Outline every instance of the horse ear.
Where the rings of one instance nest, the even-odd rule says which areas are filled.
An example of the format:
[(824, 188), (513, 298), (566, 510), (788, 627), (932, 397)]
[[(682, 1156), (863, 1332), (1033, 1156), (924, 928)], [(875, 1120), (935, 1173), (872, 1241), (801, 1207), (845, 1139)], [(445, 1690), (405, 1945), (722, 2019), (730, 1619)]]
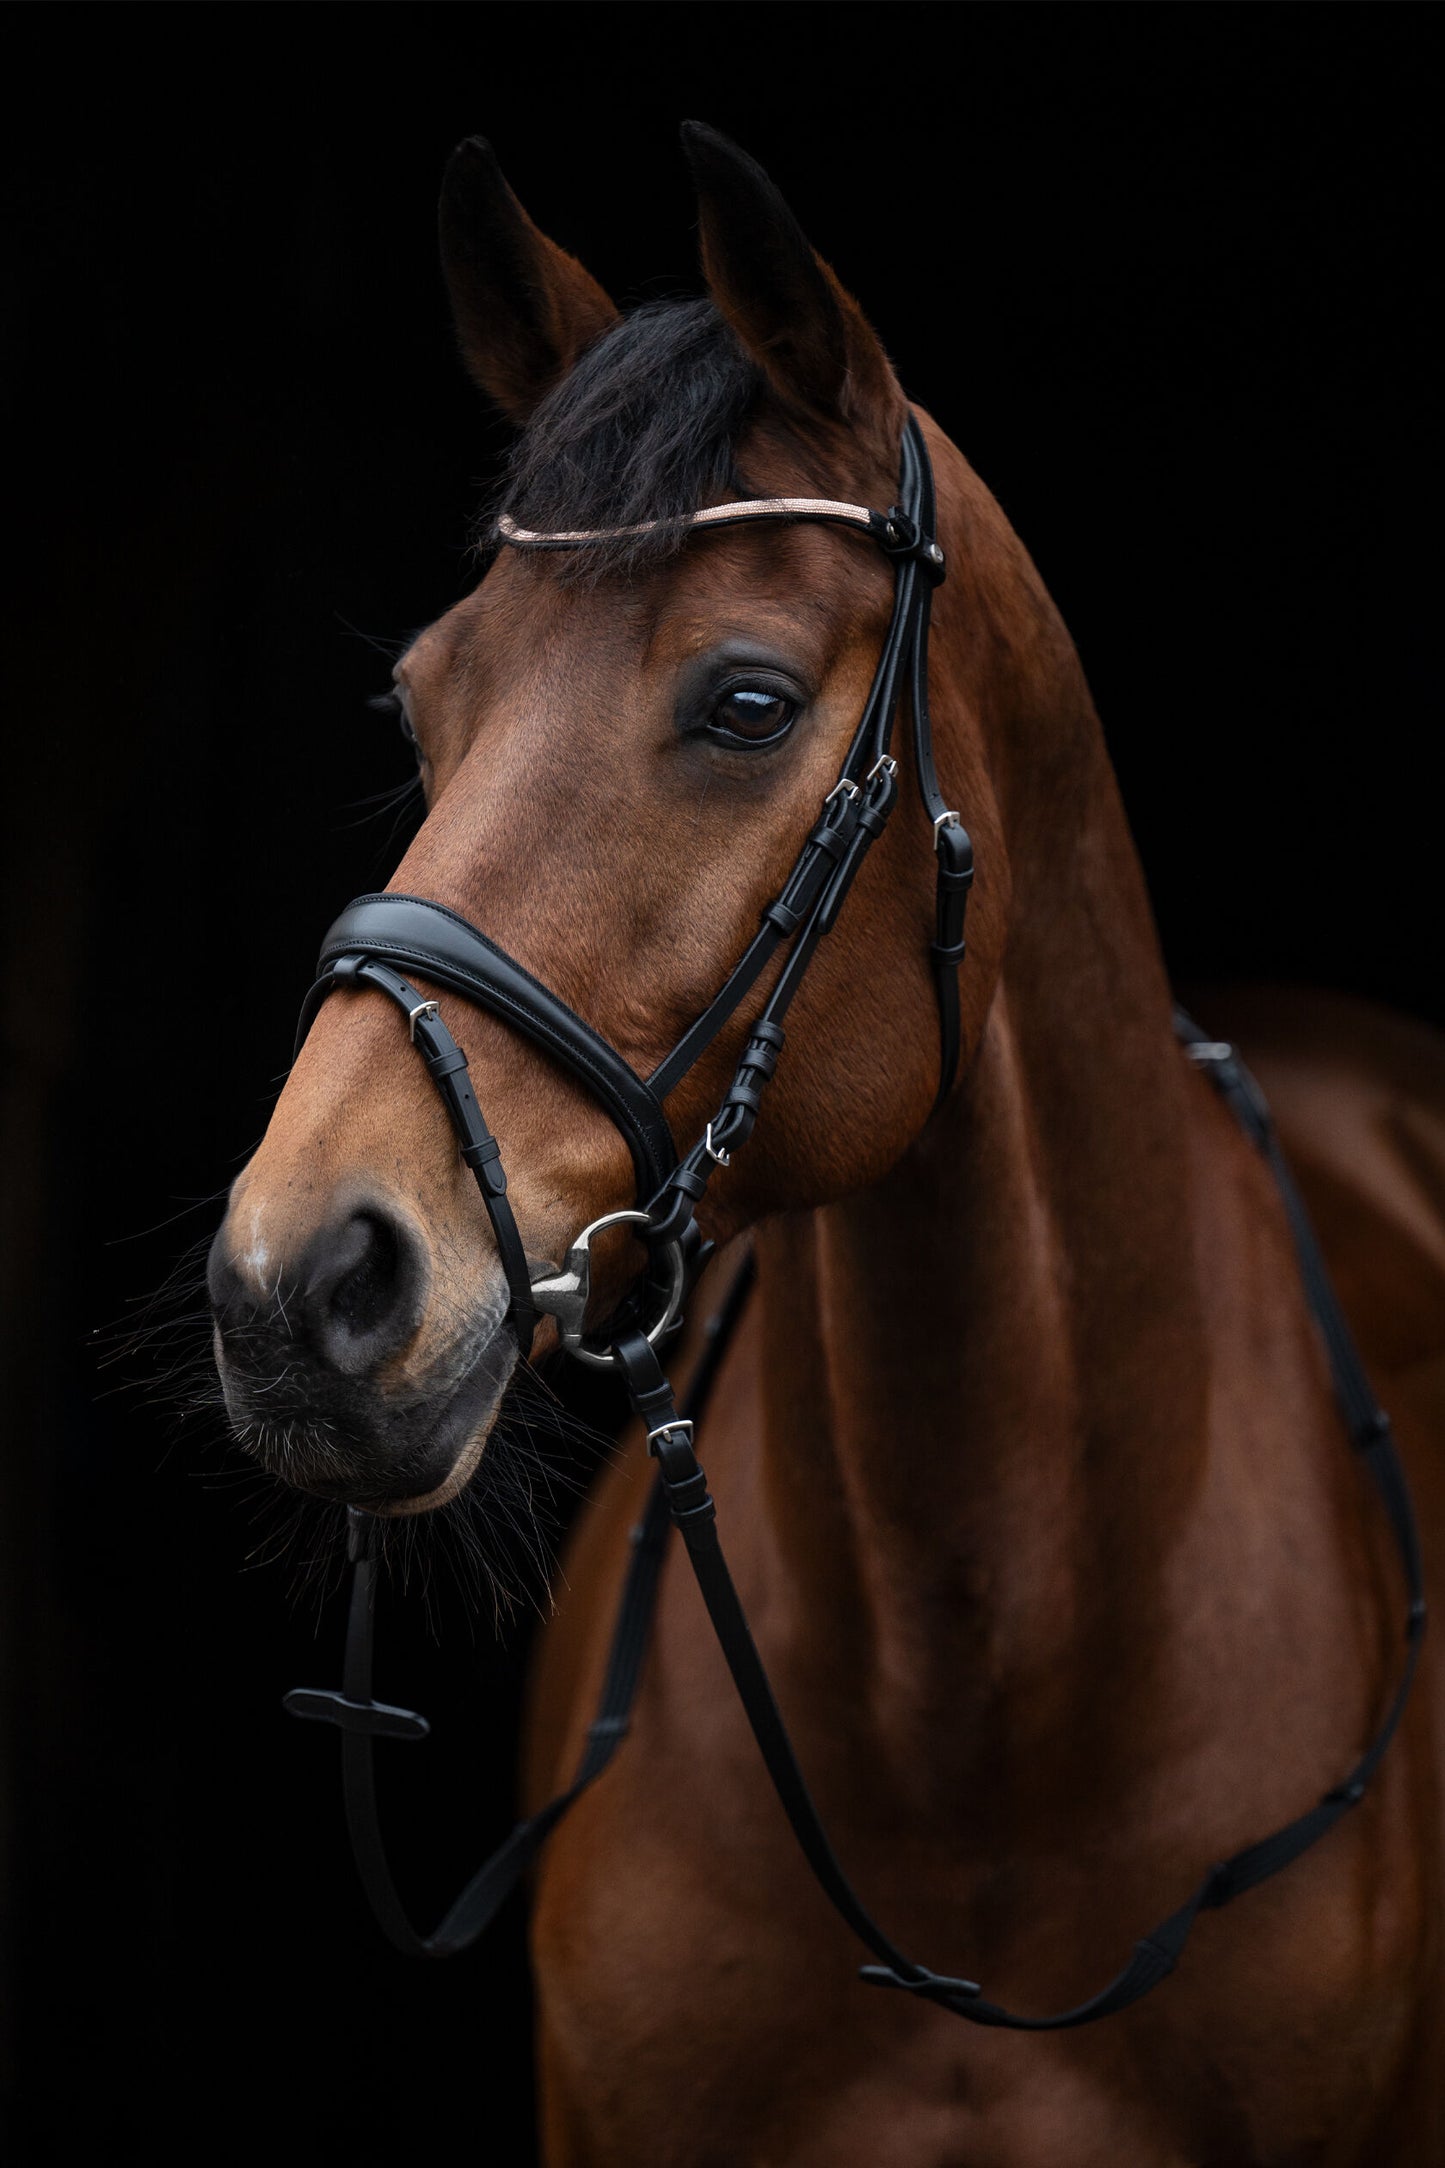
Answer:
[(438, 208), (441, 254), (464, 362), (474, 381), (518, 424), (524, 423), (546, 392), (569, 371), (584, 348), (618, 318), (614, 304), (581, 264), (538, 230), (506, 182), (490, 145), (479, 137), (461, 142), (447, 164)]
[(788, 403), (829, 419), (857, 421), (885, 404), (891, 413), (902, 398), (884, 349), (856, 303), (811, 246), (784, 198), (761, 166), (727, 138), (700, 122), (684, 122), (681, 136), (698, 191), (702, 264), (714, 301), (773, 388)]

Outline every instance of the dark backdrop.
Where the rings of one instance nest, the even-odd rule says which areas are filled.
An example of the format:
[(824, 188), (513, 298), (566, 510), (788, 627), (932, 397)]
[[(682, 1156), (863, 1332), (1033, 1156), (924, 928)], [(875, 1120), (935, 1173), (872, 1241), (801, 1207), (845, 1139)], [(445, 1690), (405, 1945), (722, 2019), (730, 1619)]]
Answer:
[[(1424, 771), (1435, 492), (1426, 386), (1433, 21), (1424, 8), (893, 6), (34, 8), (9, 15), (4, 386), (11, 570), (5, 661), (5, 1441), (0, 1473), (7, 2090), (23, 2159), (68, 2162), (133, 2140), (151, 2160), (253, 2161), (270, 2153), (432, 2158), (459, 2141), (499, 2164), (528, 2159), (527, 1998), (520, 1920), (457, 1966), (414, 1971), (379, 1945), (345, 1861), (332, 1736), (283, 1722), (279, 1692), (336, 1670), (339, 1617), (289, 1602), (285, 1568), (246, 1569), (255, 1509), (201, 1412), (177, 1427), (163, 1403), (197, 1332), (100, 1358), (217, 1209), (215, 1197), (263, 1126), (317, 938), (339, 903), (389, 870), (397, 846), (359, 807), (406, 774), (396, 729), (364, 706), (386, 677), (383, 643), (440, 612), (467, 584), (466, 522), (502, 443), (455, 365), (434, 258), (432, 207), (443, 157), (462, 133), (488, 131), (532, 213), (624, 298), (692, 281), (691, 214), (675, 123), (696, 113), (761, 155), (886, 336), (906, 381), (963, 444), (1032, 548), (1083, 647), (1177, 976), (1315, 979), (1442, 1018), (1434, 919), (1438, 810)], [(443, 1585), (435, 1643), (414, 1603), (389, 1619), (389, 1687), (440, 1717), (433, 1744), (391, 1768), (390, 1802), (418, 1908), (432, 1906), (508, 1820), (518, 1669)]]

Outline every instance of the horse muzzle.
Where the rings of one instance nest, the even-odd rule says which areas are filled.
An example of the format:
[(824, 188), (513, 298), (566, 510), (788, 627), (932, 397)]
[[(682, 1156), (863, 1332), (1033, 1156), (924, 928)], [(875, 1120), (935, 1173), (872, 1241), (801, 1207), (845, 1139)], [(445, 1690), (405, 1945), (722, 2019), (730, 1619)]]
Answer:
[(217, 1365), (232, 1427), (242, 1448), (282, 1481), (328, 1499), (394, 1513), (443, 1502), (473, 1470), (518, 1355), (515, 1338), (504, 1322), (505, 1291), (483, 1289), (461, 1320), (449, 1315), (441, 1338), (433, 1314), (431, 1269), (423, 1242), (404, 1216), (375, 1200), (346, 1213), (312, 1237), (294, 1264), (277, 1268), (266, 1255), (236, 1250), (227, 1227), (215, 1238), (208, 1269)]

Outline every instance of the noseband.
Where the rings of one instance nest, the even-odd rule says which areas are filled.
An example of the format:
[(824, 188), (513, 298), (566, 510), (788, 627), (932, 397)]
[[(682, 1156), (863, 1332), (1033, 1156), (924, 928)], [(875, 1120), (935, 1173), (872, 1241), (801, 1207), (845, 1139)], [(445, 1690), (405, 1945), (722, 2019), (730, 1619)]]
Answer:
[[(897, 762), (889, 748), (904, 687), (910, 694), (916, 784), (932, 830), (936, 860), (936, 928), (930, 950), (940, 1025), (939, 1105), (953, 1086), (960, 1052), (958, 970), (965, 954), (964, 915), (974, 870), (971, 838), (938, 787), (927, 698), (928, 636), (932, 591), (944, 575), (944, 557), (935, 536), (935, 495), (929, 454), (918, 422), (910, 415), (903, 434), (899, 505), (887, 513), (824, 498), (751, 499), (704, 508), (682, 524), (699, 532), (763, 521), (836, 525), (868, 536), (894, 564), (894, 604), (868, 697), (841, 769), (780, 893), (767, 905), (758, 930), (708, 1007), (646, 1080), (573, 1009), (461, 916), (427, 899), (387, 892), (353, 900), (329, 930), (299, 1024), (298, 1049), (326, 996), (339, 987), (368, 987), (385, 995), (407, 1015), (411, 1037), (442, 1097), (490, 1219), (509, 1289), (508, 1316), (523, 1356), (529, 1352), (539, 1311), (556, 1316), (564, 1346), (585, 1361), (611, 1367), (615, 1353), (586, 1343), (580, 1329), (590, 1287), (590, 1242), (619, 1215), (595, 1222), (575, 1239), (563, 1270), (529, 1268), (508, 1196), (501, 1155), (469, 1083), (466, 1060), (438, 1010), (404, 975), (412, 971), (496, 1014), (574, 1076), (605, 1111), (628, 1145), (635, 1174), (635, 1210), (628, 1218), (649, 1248), (653, 1341), (677, 1318), (683, 1284), (695, 1278), (708, 1251), (693, 1216), (712, 1178), (749, 1139), (785, 1042), (785, 1016), (871, 845), (882, 832), (897, 800)], [(663, 1104), (728, 1024), (779, 950), (791, 942), (786, 960), (751, 1029), (719, 1109), (684, 1156), (678, 1152)], [(502, 542), (518, 550), (578, 550), (644, 529), (538, 534), (501, 519)], [(631, 1326), (645, 1311), (634, 1298), (618, 1321)]]
[[(960, 1054), (958, 976), (974, 854), (957, 812), (944, 804), (934, 768), (927, 698), (927, 645), (932, 587), (943, 578), (929, 454), (911, 415), (903, 436), (900, 505), (886, 514), (830, 500), (764, 498), (704, 508), (685, 524), (698, 530), (759, 520), (828, 522), (864, 532), (894, 561), (895, 601), (871, 689), (840, 773), (779, 895), (711, 1004), (646, 1081), (565, 1003), (456, 913), (426, 899), (388, 894), (357, 898), (329, 930), (299, 1028), (303, 1039), (321, 1003), (337, 986), (372, 987), (407, 1014), (411, 1039), (440, 1091), (489, 1215), (510, 1289), (509, 1316), (524, 1357), (540, 1310), (556, 1318), (563, 1346), (585, 1362), (620, 1368), (659, 1476), (638, 1528), (598, 1707), (573, 1784), (515, 1831), (475, 1875), (430, 1936), (416, 1933), (394, 1886), (380, 1833), (371, 1753), (374, 1737), (425, 1737), (425, 1719), (372, 1698), (372, 1649), (378, 1523), (353, 1509), (349, 1545), (354, 1570), (342, 1691), (297, 1690), (285, 1698), (290, 1711), (340, 1727), (348, 1826), (360, 1875), (382, 1929), (404, 1953), (441, 1958), (465, 1948), (485, 1929), (561, 1817), (603, 1771), (629, 1728), (669, 1527), (677, 1527), (768, 1774), (810, 1870), (834, 1908), (877, 1960), (860, 1975), (986, 2026), (1044, 2032), (1077, 2027), (1128, 2007), (1173, 1971), (1200, 1911), (1220, 1907), (1279, 1872), (1320, 1839), (1363, 1797), (1401, 1720), (1419, 1657), (1427, 1613), (1412, 1504), (1387, 1421), (1368, 1383), (1259, 1091), (1230, 1046), (1210, 1041), (1181, 1014), (1175, 1026), (1186, 1052), (1210, 1078), (1275, 1176), (1346, 1431), (1377, 1490), (1400, 1556), (1408, 1593), (1403, 1671), (1375, 1737), (1348, 1775), (1294, 1821), (1211, 1867), (1184, 1903), (1137, 1945), (1125, 1966), (1089, 2000), (1047, 2017), (1020, 2016), (985, 1998), (978, 1983), (910, 1960), (870, 1915), (845, 1875), (812, 1800), (721, 1549), (714, 1505), (694, 1449), (693, 1433), (752, 1284), (750, 1260), (734, 1278), (679, 1412), (657, 1354), (708, 1251), (693, 1216), (712, 1176), (749, 1139), (784, 1043), (784, 1019), (809, 964), (898, 798), (892, 733), (904, 683), (909, 687), (916, 779), (937, 849), (937, 925), (931, 949), (940, 1024), (940, 1072), (935, 1110), (952, 1088)], [(407, 969), (492, 1011), (572, 1073), (608, 1113), (632, 1153), (637, 1203), (581, 1230), (560, 1268), (529, 1269), (508, 1197), (500, 1153), (469, 1085), (466, 1057)], [(679, 1158), (662, 1104), (737, 1011), (780, 946), (792, 944), (704, 1136)], [(651, 1252), (645, 1301), (628, 1297), (599, 1348), (584, 1339), (592, 1239), (618, 1223), (633, 1226)], [(517, 549), (582, 549), (612, 534), (531, 532), (503, 519), (501, 540)]]

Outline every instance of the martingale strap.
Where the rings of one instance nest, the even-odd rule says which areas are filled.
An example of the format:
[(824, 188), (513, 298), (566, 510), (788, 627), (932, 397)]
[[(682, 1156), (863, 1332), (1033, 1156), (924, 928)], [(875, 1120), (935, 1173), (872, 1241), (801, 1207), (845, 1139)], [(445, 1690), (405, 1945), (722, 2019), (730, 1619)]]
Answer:
[(861, 1969), (865, 1983), (909, 1992), (979, 2025), (1026, 2031), (1070, 2030), (1122, 2010), (1157, 1987), (1177, 1965), (1199, 1912), (1219, 1908), (1278, 1873), (1326, 1835), (1362, 1798), (1399, 1726), (1416, 1672), (1426, 1619), (1421, 1556), (1412, 1505), (1388, 1419), (1375, 1399), (1260, 1092), (1232, 1047), (1213, 1041), (1179, 1011), (1175, 1029), (1187, 1053), (1204, 1069), (1270, 1167), (1281, 1194), (1309, 1304), (1325, 1343), (1338, 1409), (1386, 1513), (1406, 1581), (1405, 1654), (1399, 1681), (1372, 1741), (1344, 1778), (1290, 1823), (1209, 1868), (1185, 1902), (1138, 1942), (1126, 1965), (1091, 1998), (1061, 2013), (1022, 2016), (985, 1997), (977, 1981), (936, 1971), (905, 1956), (872, 1917), (846, 1877), (812, 1799), (722, 1551), (714, 1503), (694, 1449), (692, 1423), (674, 1411), (670, 1389), (652, 1349), (633, 1331), (617, 1343), (634, 1405), (659, 1464), (659, 1480), (768, 1774), (808, 1865), (834, 1908), (879, 1962)]
[(1031, 2032), (1073, 2029), (1121, 2011), (1159, 1986), (1177, 1965), (1200, 1911), (1220, 1908), (1281, 1871), (1322, 1838), (1362, 1799), (1400, 1723), (1417, 1668), (1426, 1620), (1421, 1555), (1411, 1500), (1388, 1420), (1373, 1394), (1259, 1089), (1231, 1046), (1211, 1040), (1180, 1011), (1175, 1030), (1186, 1053), (1204, 1070), (1267, 1163), (1279, 1188), (1307, 1298), (1324, 1343), (1339, 1413), (1382, 1503), (1406, 1582), (1405, 1654), (1400, 1678), (1375, 1736), (1345, 1777), (1293, 1821), (1209, 1868), (1183, 1903), (1136, 1945), (1128, 1961), (1096, 1994), (1062, 2013), (1022, 2016), (985, 1997), (978, 1982), (909, 1959), (876, 1922), (846, 1877), (811, 1795), (720, 1545), (716, 1509), (694, 1449), (694, 1434), (753, 1285), (750, 1257), (735, 1274), (680, 1412), (652, 1346), (635, 1330), (621, 1334), (615, 1348), (659, 1474), (642, 1520), (633, 1532), (633, 1555), (616, 1621), (602, 1695), (573, 1784), (515, 1831), (474, 1877), (430, 1937), (413, 1930), (391, 1880), (377, 1818), (371, 1747), (374, 1736), (423, 1737), (424, 1719), (370, 1699), (373, 1555), (364, 1537), (357, 1545), (343, 1693), (298, 1692), (286, 1697), (292, 1712), (337, 1723), (342, 1730), (347, 1819), (358, 1869), (384, 1931), (403, 1952), (430, 1957), (450, 1956), (477, 1938), (531, 1863), (548, 1833), (608, 1764), (628, 1729), (655, 1607), (666, 1533), (676, 1525), (755, 1741), (803, 1856), (827, 1899), (877, 1961), (860, 1969), (861, 1980), (930, 2001), (973, 2024)]

